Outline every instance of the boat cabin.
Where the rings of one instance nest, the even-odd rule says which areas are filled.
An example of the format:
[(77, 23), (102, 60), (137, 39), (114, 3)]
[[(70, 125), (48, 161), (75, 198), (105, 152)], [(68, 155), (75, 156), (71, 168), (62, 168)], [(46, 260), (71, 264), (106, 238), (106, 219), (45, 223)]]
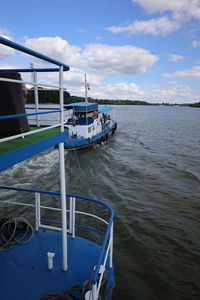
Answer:
[(71, 115), (66, 124), (65, 127), (68, 127), (69, 131), (69, 135), (70, 137), (91, 138), (96, 135), (100, 133), (102, 130), (102, 125), (103, 121), (102, 116), (98, 109), (98, 104), (94, 103), (84, 102), (80, 102), (78, 103), (74, 103), (67, 105), (65, 105), (65, 108), (71, 110)]

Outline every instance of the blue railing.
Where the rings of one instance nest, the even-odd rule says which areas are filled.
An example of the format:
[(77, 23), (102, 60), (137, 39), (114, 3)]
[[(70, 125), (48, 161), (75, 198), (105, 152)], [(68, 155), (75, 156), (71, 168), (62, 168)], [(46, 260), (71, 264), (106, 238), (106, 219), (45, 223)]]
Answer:
[[(27, 68), (25, 69), (21, 68), (18, 68), (14, 69), (1, 69), (0, 72), (17, 72), (22, 73), (37, 72), (58, 72), (59, 70), (59, 68)], [(64, 68), (64, 71), (70, 70), (68, 69), (70, 68), (66, 69), (68, 68)]]
[(0, 119), (9, 119), (22, 117), (29, 116), (38, 115), (47, 114), (61, 112), (61, 110), (54, 110), (52, 111), (53, 110), (45, 112), (32, 113), (28, 113), (18, 114), (12, 115), (0, 116)]
[[(91, 214), (89, 215), (92, 217), (97, 218), (104, 221), (107, 225), (107, 229), (106, 229), (105, 233), (102, 232), (97, 229), (89, 227), (84, 225), (74, 224), (75, 227), (77, 227), (96, 231), (104, 235), (103, 243), (102, 244), (100, 253), (92, 279), (92, 284), (95, 285), (97, 284), (99, 274), (100, 266), (104, 264), (104, 266), (106, 262), (104, 262), (106, 253), (107, 250), (108, 252), (109, 243), (112, 238), (111, 234), (112, 230), (114, 216), (114, 212), (112, 208), (107, 204), (96, 199), (91, 198), (73, 194), (66, 194), (66, 197), (71, 198), (80, 199), (85, 201), (89, 201), (103, 206), (109, 211), (110, 215), (108, 222), (104, 220), (95, 215)], [(24, 192), (43, 194), (54, 196), (60, 196), (60, 192), (50, 192), (48, 191), (29, 189), (1, 186), (0, 185), (0, 189), (17, 191)], [(7, 202), (2, 202), (2, 204), (6, 203), (7, 204), (17, 205), (17, 204), (26, 206), (30, 206), (30, 203), (29, 205), (24, 203), (5, 201)], [(75, 211), (71, 213), (75, 213), (78, 214), (80, 213), (84, 215), (84, 212)], [(68, 211), (70, 215), (70, 207)], [(110, 260), (112, 260), (112, 257), (109, 257)], [(60, 224), (58, 221), (56, 225)], [(35, 207), (35, 204), (31, 206)], [(110, 256), (112, 256), (112, 253), (110, 253)], [(40, 226), (44, 228), (45, 226)], [(47, 226), (46, 226), (47, 229), (49, 227)], [(43, 208), (42, 205), (41, 208)]]
[(10, 40), (6, 39), (1, 36), (0, 37), (0, 43), (3, 44), (12, 48), (33, 56), (43, 60), (49, 62), (58, 66), (63, 66), (63, 70), (66, 71), (70, 70), (69, 69), (69, 66), (49, 57), (42, 54), (38, 52), (28, 48), (22, 45), (20, 45)]

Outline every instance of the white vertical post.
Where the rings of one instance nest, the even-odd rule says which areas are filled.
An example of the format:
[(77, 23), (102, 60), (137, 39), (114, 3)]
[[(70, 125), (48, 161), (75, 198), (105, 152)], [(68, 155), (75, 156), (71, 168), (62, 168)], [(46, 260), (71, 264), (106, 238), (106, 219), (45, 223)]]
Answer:
[(72, 237), (75, 238), (75, 208), (76, 200), (74, 196), (72, 199), (72, 213), (73, 211), (72, 218)]
[(72, 224), (73, 220), (72, 222), (73, 214), (72, 199), (72, 197), (70, 197), (69, 210), (69, 233), (72, 234), (72, 228), (73, 224), (72, 226), (73, 222)]
[(111, 240), (110, 248), (110, 252), (109, 255), (110, 253), (109, 258), (110, 258), (109, 261), (109, 267), (112, 268), (113, 266), (113, 222), (112, 224), (110, 234), (110, 242)]
[[(34, 84), (34, 89), (35, 105), (35, 110), (37, 114), (39, 111), (39, 103), (38, 92), (38, 88), (36, 84)], [(34, 83), (37, 83), (37, 74), (34, 70), (33, 75), (33, 79)], [(36, 115), (36, 124), (38, 128), (40, 126), (39, 115)]]
[[(66, 201), (66, 191), (65, 174), (65, 170), (64, 149), (64, 144), (63, 142), (59, 144), (59, 154), (60, 174), (60, 183), (61, 201), (62, 221), (62, 255), (63, 271), (67, 271), (67, 222)], [(61, 110), (60, 114), (61, 132), (65, 131), (64, 130), (64, 124), (63, 97), (63, 66), (59, 66), (59, 80), (60, 100), (60, 110)]]
[(35, 194), (35, 223), (36, 231), (38, 231), (41, 223), (40, 222), (41, 217), (40, 212), (40, 195), (37, 191)]

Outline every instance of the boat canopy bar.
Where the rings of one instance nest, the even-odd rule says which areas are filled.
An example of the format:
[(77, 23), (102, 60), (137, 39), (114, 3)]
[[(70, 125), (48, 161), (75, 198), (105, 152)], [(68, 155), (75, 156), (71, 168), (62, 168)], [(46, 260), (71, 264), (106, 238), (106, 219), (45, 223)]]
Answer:
[(63, 70), (66, 71), (70, 70), (69, 69), (69, 66), (51, 58), (38, 52), (28, 48), (22, 45), (20, 45), (16, 43), (1, 36), (0, 37), (0, 43), (15, 49), (25, 53), (36, 57), (45, 61), (49, 62), (58, 66), (63, 66)]

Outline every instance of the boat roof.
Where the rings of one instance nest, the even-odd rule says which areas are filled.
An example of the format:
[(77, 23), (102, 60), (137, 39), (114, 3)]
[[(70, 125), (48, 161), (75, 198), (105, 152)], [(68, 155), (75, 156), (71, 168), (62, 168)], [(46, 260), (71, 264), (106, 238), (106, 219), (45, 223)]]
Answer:
[(100, 113), (105, 113), (111, 111), (113, 108), (109, 106), (102, 106), (104, 107), (100, 107), (99, 110)]
[(70, 108), (73, 108), (75, 112), (82, 112), (95, 110), (99, 109), (97, 110), (101, 113), (105, 113), (113, 109), (111, 108), (113, 107), (107, 106), (99, 107), (98, 109), (98, 105), (97, 103), (87, 102), (74, 102), (76, 103), (71, 103), (63, 106)]
[(96, 110), (98, 110), (98, 105), (97, 103), (85, 102), (79, 102), (75, 103), (71, 103), (64, 106), (66, 108), (73, 108), (74, 112), (88, 112)]

